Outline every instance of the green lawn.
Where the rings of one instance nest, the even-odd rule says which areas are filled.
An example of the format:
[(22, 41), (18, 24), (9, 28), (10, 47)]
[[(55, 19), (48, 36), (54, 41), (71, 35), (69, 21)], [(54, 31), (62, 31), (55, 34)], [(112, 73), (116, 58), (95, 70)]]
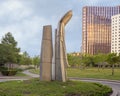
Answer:
[[(67, 71), (67, 76), (69, 77), (73, 77), (88, 78), (93, 78), (104, 79), (119, 80), (120, 80), (120, 68), (118, 69), (119, 68), (115, 69), (115, 74), (113, 77), (111, 74), (111, 69), (110, 68), (100, 69), (99, 72), (97, 68), (87, 68), (83, 70), (79, 69), (72, 68), (68, 68)], [(38, 70), (32, 69), (30, 72), (34, 73), (39, 74), (39, 68)]]
[(21, 72), (16, 72), (18, 73), (14, 76), (29, 76)]
[(99, 72), (97, 68), (88, 68), (83, 70), (77, 69), (69, 68), (68, 67), (67, 72), (68, 77), (74, 77), (87, 78), (92, 78), (105, 79), (118, 80), (120, 80), (120, 69), (115, 69), (115, 74), (113, 77), (111, 74), (111, 69), (100, 69)]
[(14, 81), (4, 82), (0, 83), (0, 96), (109, 96), (108, 93), (112, 92), (112, 89), (106, 86), (96, 83), (91, 83), (76, 81), (68, 81), (64, 83), (62, 82), (56, 82), (58, 81), (51, 82), (47, 82), (41, 81), (38, 79), (31, 79), (33, 80), (19, 81)]

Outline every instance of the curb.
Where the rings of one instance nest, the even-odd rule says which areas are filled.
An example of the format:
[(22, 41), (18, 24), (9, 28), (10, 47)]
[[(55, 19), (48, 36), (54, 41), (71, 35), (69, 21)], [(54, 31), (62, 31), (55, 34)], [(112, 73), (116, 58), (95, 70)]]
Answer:
[(2, 76), (1, 75), (0, 79), (30, 79), (32, 77), (8, 77), (4, 76), (6, 77)]
[(120, 83), (120, 80), (113, 80), (105, 79), (101, 79), (89, 78), (85, 78), (73, 77), (68, 77), (69, 79), (80, 80), (91, 80), (102, 81), (113, 82)]

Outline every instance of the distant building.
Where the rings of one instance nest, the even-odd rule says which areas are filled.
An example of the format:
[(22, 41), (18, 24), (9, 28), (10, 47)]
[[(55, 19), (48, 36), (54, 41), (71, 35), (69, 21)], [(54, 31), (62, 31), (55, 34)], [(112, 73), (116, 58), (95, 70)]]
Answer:
[(72, 52), (74, 53), (69, 53), (69, 55), (74, 56), (80, 56), (82, 54), (79, 52)]
[(120, 52), (120, 14), (112, 16), (112, 20), (111, 25), (112, 25), (111, 30), (112, 34), (111, 35), (111, 53), (115, 53), (119, 54)]
[(115, 15), (120, 13), (120, 6), (112, 7), (106, 7), (90, 6), (85, 6), (84, 8), (83, 6), (82, 17), (82, 53), (91, 54), (103, 53), (107, 53), (111, 52), (111, 16)]

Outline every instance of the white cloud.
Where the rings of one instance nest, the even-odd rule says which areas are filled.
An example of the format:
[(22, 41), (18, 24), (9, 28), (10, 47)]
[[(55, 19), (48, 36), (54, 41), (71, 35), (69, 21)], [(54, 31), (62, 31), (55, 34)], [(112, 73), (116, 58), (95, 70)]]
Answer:
[[(74, 12), (73, 11), (73, 16), (69, 23), (67, 24), (66, 29), (66, 42), (67, 52), (80, 51), (81, 38), (82, 32), (81, 25), (82, 7), (88, 5), (101, 5), (106, 3), (107, 5), (118, 5), (120, 2), (119, 0), (114, 1), (114, 4), (113, 4), (112, 0), (1, 0), (0, 3), (0, 39), (7, 32), (12, 32), (13, 35), (18, 42), (18, 46), (21, 47), (22, 51), (26, 51), (29, 52), (30, 55), (37, 55), (40, 53), (40, 49), (42, 33), (42, 27), (45, 25), (49, 25), (50, 23), (53, 27), (53, 37), (54, 35), (54, 31), (57, 26), (59, 20), (68, 10), (72, 9)], [(112, 3), (109, 2), (111, 1)]]
[(12, 22), (21, 20), (22, 19), (31, 15), (32, 13), (32, 12), (31, 8), (26, 8), (28, 7), (24, 6), (24, 3), (19, 0), (20, 1), (16, 0), (12, 0), (8, 1), (5, 2), (1, 3), (0, 4), (0, 20), (4, 18), (8, 19), (5, 21), (9, 20), (7, 21), (12, 21)]

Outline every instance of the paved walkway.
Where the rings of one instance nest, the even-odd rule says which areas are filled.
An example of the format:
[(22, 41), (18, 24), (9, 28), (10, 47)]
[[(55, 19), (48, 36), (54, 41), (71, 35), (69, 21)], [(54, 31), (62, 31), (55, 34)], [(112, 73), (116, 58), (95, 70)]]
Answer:
[(100, 79), (94, 79), (90, 78), (92, 79), (88, 78), (79, 78), (72, 77), (68, 78), (71, 80), (75, 80), (89, 82), (96, 82), (101, 83), (101, 84), (110, 86), (112, 88), (113, 92), (111, 95), (112, 96), (120, 96), (120, 81), (116, 80), (112, 80)]
[(40, 76), (38, 74), (34, 74), (30, 72), (28, 71), (30, 70), (27, 70), (23, 71), (23, 73), (34, 78), (36, 78)]

